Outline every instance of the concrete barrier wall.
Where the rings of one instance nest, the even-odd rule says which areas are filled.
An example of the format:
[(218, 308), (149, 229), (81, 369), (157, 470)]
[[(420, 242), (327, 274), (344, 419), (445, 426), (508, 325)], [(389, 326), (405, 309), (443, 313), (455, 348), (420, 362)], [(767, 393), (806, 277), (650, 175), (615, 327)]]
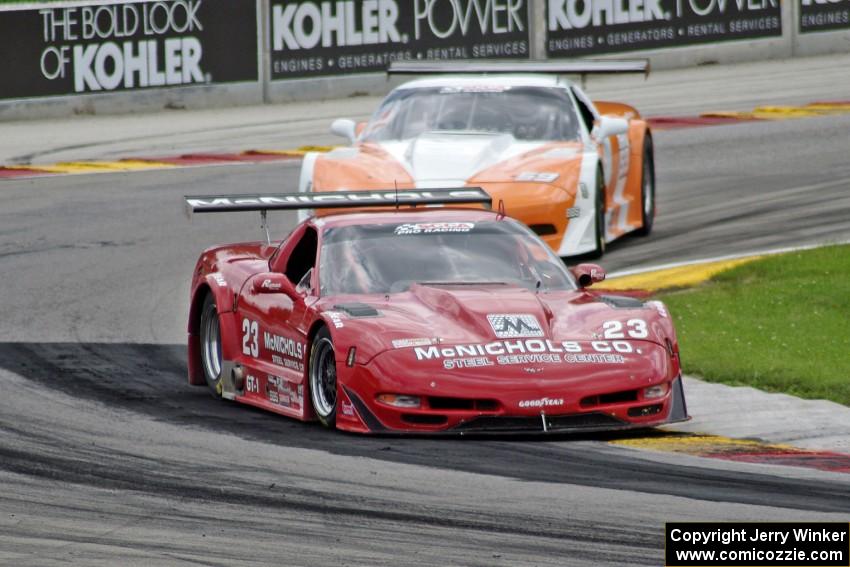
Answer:
[[(227, 4), (204, 0), (79, 0), (22, 6), (0, 6), (0, 51), (12, 54), (0, 86), (0, 121), (73, 115), (154, 111), (165, 108), (199, 108), (326, 99), (387, 92), (401, 80), (388, 78), (380, 70), (391, 57), (417, 58), (475, 56), (494, 58), (600, 57), (604, 58), (647, 57), (655, 69), (773, 59), (850, 51), (850, 0), (583, 0), (411, 0), (228, 0)], [(149, 85), (170, 70), (172, 86), (162, 88)], [(340, 66), (358, 66), (358, 72), (337, 73)], [(112, 67), (119, 59), (124, 66), (123, 74)]]

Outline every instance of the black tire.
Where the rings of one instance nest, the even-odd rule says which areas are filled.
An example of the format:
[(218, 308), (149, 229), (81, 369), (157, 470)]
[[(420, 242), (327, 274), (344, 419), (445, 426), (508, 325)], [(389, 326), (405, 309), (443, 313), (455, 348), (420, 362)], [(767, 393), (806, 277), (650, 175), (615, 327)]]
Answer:
[(601, 168), (597, 171), (596, 180), (596, 192), (594, 213), (595, 217), (595, 248), (588, 256), (592, 258), (599, 258), (604, 254), (606, 249), (605, 230), (605, 192), (604, 175)]
[(199, 338), (202, 370), (206, 381), (213, 394), (217, 397), (221, 396), (222, 359), (221, 342), (221, 328), (216, 304), (212, 294), (207, 294), (202, 307), (199, 328)]
[(651, 232), (653, 227), (656, 210), (656, 195), (653, 145), (651, 137), (648, 133), (644, 140), (643, 157), (643, 163), (641, 183), (641, 197), (642, 227), (635, 232), (640, 236), (648, 236)]
[(310, 355), (308, 376), (311, 402), (315, 414), (319, 422), (326, 427), (331, 428), (335, 427), (339, 386), (336, 377), (335, 353), (331, 336), (328, 328), (324, 327), (316, 335), (312, 343)]

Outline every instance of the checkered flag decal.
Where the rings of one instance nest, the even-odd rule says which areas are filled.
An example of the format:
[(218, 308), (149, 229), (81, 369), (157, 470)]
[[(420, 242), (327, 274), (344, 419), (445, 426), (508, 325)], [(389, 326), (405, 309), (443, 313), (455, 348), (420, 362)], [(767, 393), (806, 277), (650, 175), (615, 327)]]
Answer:
[(536, 317), (531, 314), (489, 314), (487, 318), (497, 338), (544, 337), (544, 332)]

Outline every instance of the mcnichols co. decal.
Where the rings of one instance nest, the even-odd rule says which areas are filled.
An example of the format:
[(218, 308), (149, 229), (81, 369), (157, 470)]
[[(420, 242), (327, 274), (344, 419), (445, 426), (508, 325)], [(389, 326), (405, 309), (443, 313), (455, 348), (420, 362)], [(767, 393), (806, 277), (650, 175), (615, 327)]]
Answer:
[(0, 11), (0, 50), (3, 54), (4, 80), (0, 81), (0, 98), (12, 98), (75, 94), (186, 85), (258, 80), (257, 31), (256, 1), (252, 0), (157, 0), (90, 5), (79, 5), (52, 7), (48, 4), (36, 9)]
[(705, 42), (715, 42), (775, 36), (782, 34), (780, 0), (547, 0), (547, 52), (551, 57), (572, 56), (653, 48), (672, 47)]
[(381, 71), (394, 59), (438, 59), (529, 58), (528, 0), (271, 0), (271, 78), (276, 79)]
[(801, 33), (842, 29), (850, 28), (850, 0), (798, 0), (800, 4), (800, 14), (799, 29)]

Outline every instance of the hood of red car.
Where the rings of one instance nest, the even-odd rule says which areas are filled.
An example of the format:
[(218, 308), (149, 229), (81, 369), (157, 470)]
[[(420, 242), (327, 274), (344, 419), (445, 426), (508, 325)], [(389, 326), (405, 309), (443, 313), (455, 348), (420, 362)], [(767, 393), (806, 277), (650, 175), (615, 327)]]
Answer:
[(353, 345), (357, 350), (356, 362), (365, 364), (380, 353), (388, 351), (409, 351), (414, 360), (442, 360), (446, 358), (485, 357), (526, 354), (589, 355), (619, 355), (638, 350), (632, 343), (651, 342), (664, 346), (669, 332), (658, 311), (630, 298), (610, 299), (593, 295), (583, 291), (533, 292), (523, 287), (498, 284), (466, 284), (431, 283), (413, 285), (408, 292), (386, 296), (349, 296), (325, 300), (325, 317), (333, 317), (335, 324), (332, 330), (341, 358)]

